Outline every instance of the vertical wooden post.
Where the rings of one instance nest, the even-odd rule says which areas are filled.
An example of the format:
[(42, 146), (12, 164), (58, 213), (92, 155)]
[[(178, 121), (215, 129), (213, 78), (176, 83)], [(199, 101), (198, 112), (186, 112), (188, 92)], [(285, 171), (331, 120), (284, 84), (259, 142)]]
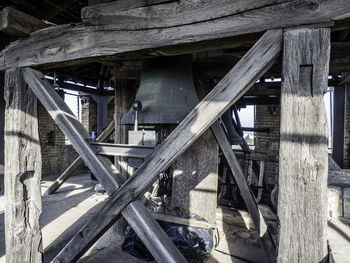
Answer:
[[(121, 124), (121, 120), (123, 115), (128, 112), (134, 99), (136, 94), (136, 90), (133, 82), (129, 80), (116, 80), (115, 91), (115, 143), (122, 144), (127, 144), (127, 136), (128, 130), (126, 126)], [(127, 161), (122, 157), (116, 157), (115, 165), (121, 173), (125, 176), (127, 175)]]
[(39, 223), (39, 218), (41, 211), (41, 194), (40, 190), (41, 170), (41, 153), (38, 130), (37, 107), (37, 99), (31, 90), (26, 84), (23, 78), (21, 69), (6, 70), (5, 79), (5, 98), (6, 102), (5, 115), (5, 231), (6, 253), (6, 263), (13, 263), (23, 262), (34, 263), (38, 263), (42, 262), (42, 238)]
[(280, 221), (278, 262), (320, 262), (327, 258), (327, 244), (326, 240), (327, 224), (327, 203), (328, 143), (328, 127), (323, 95), (327, 88), (330, 50), (330, 29), (295, 29), (286, 31), (284, 35), (283, 74), (281, 101), (281, 122), (280, 151), (278, 216)]
[(210, 223), (215, 224), (216, 218), (217, 196), (218, 166), (218, 145), (211, 130), (208, 130), (186, 151), (177, 159), (174, 165), (172, 192), (172, 208), (177, 206), (187, 211), (196, 214), (206, 219)]
[(4, 91), (4, 75), (2, 74), (0, 74), (0, 192), (3, 192), (4, 190), (4, 114), (5, 110)]

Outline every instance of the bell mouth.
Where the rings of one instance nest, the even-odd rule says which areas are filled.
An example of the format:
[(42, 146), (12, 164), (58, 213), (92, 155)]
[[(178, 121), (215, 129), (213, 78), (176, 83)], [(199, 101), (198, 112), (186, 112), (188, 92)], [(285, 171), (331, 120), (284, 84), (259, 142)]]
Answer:
[[(138, 124), (179, 124), (198, 103), (198, 99), (193, 82), (192, 71), (192, 55), (182, 55), (184, 56), (162, 57), (143, 60), (142, 71), (140, 85), (135, 100), (142, 102), (142, 109), (137, 113), (138, 120)], [(135, 111), (131, 108), (122, 118), (121, 123), (125, 125), (132, 125), (135, 121)]]

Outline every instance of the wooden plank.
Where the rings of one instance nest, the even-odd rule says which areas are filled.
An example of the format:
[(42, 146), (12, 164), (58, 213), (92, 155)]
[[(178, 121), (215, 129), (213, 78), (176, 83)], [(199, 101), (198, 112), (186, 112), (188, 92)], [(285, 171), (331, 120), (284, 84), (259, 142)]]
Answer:
[(282, 30), (267, 31), (263, 36), (252, 48), (218, 84), (188, 115), (154, 152), (144, 162), (131, 178), (128, 179), (121, 188), (112, 195), (108, 201), (104, 203), (101, 210), (91, 218), (84, 228), (83, 227), (65, 248), (65, 251), (61, 253), (61, 258), (75, 251), (80, 251), (84, 247), (89, 246), (88, 242), (98, 233), (103, 232), (108, 226), (130, 202), (142, 196), (156, 180), (159, 174), (163, 171), (177, 158), (206, 130), (241, 96), (265, 73), (280, 53), (282, 46)]
[[(50, 195), (56, 192), (71, 175), (85, 164), (81, 157), (78, 157), (56, 180), (52, 183), (46, 191), (44, 195)], [(103, 132), (96, 140), (98, 142), (102, 142), (108, 138), (114, 131), (114, 121), (112, 121), (109, 125)]]
[[(272, 5), (270, 0), (240, 0), (236, 1), (226, 0), (217, 1), (209, 0), (187, 1), (175, 2), (164, 5), (149, 6), (143, 7), (137, 5), (137, 1), (145, 2), (138, 0), (136, 1), (127, 1), (132, 3), (133, 7), (123, 8), (121, 5), (122, 1), (116, 1), (106, 4), (84, 7), (81, 13), (82, 21), (88, 23), (95, 25), (117, 24), (122, 29), (134, 30), (139, 29), (159, 28), (186, 25), (211, 20), (249, 11)], [(275, 5), (286, 2), (290, 2), (293, 0), (278, 0), (273, 3)]]
[(280, 225), (279, 236), (278, 262), (323, 262), (327, 255), (327, 184), (328, 162), (328, 128), (326, 112), (323, 99), (323, 95), (327, 87), (330, 45), (330, 29), (299, 29), (287, 31), (284, 36), (283, 75), (281, 102), (281, 120), (279, 160), (279, 182), (278, 215)]
[[(221, 18), (180, 26), (133, 30), (129, 30), (119, 24), (99, 26), (93, 26), (81, 24), (56, 26), (33, 33), (31, 37), (11, 44), (0, 52), (0, 71), (12, 67), (19, 67), (44, 65), (57, 67), (59, 62), (81, 63), (86, 62), (87, 58), (95, 58), (119, 54), (127, 52), (171, 46), (191, 43), (190, 52), (196, 51), (196, 42), (200, 46), (202, 41), (225, 38), (249, 33), (262, 32), (268, 29), (297, 26), (298, 25), (319, 23), (331, 20), (335, 16), (345, 13), (350, 7), (350, 2), (345, 0), (316, 0), (309, 2), (296, 0), (291, 2), (280, 4)], [(187, 20), (186, 16), (180, 19)], [(185, 51), (189, 54), (189, 48)]]
[(6, 7), (0, 10), (0, 31), (4, 32), (17, 37), (21, 37), (28, 36), (30, 33), (49, 26), (51, 25), (39, 19), (17, 10), (11, 7)]
[(126, 0), (115, 0), (117, 1), (109, 0), (89, 0), (89, 6), (85, 8), (82, 9), (81, 16), (83, 17), (87, 16), (89, 17), (93, 17), (101, 15), (100, 9), (104, 9), (103, 10), (107, 9), (107, 10), (111, 9), (111, 8), (116, 10), (114, 11), (123, 11), (140, 7), (143, 7), (155, 5), (159, 4), (172, 2), (172, 0), (132, 0), (134, 1)]
[(41, 150), (39, 140), (37, 110), (37, 100), (34, 94), (27, 86), (24, 80), (20, 69), (14, 69), (6, 72), (5, 81), (5, 98), (6, 102), (5, 117), (5, 232), (6, 254), (6, 262), (11, 263), (25, 262), (32, 263), (41, 263), (43, 254), (41, 229), (39, 223), (39, 217), (41, 213), (41, 196), (40, 192), (41, 168)]
[(4, 75), (0, 73), (0, 193), (4, 193), (4, 123), (5, 109), (4, 90)]
[(95, 149), (96, 150), (96, 154), (102, 155), (115, 156), (130, 157), (141, 158), (146, 158), (152, 153), (154, 148), (152, 147), (133, 145), (122, 144), (102, 143), (90, 143)]
[[(45, 78), (43, 74), (30, 68), (23, 69), (24, 79), (54, 120), (59, 127), (70, 141), (78, 153), (90, 170), (98, 179), (109, 195), (116, 191), (123, 183), (125, 179), (116, 169), (109, 159), (101, 156), (96, 156), (94, 150), (88, 142), (91, 141), (90, 135), (76, 118), (64, 102)], [(147, 211), (141, 212), (135, 217), (134, 212), (142, 205), (140, 200), (135, 200), (122, 213), (125, 219), (135, 225), (134, 230), (158, 262), (186, 262), (185, 259), (162, 229)], [(89, 247), (84, 245), (81, 250), (72, 252), (67, 254), (63, 252), (63, 257), (61, 252), (52, 262), (70, 262), (79, 258)], [(95, 229), (89, 229), (94, 238), (88, 240), (90, 246), (105, 232), (102, 231), (96, 232)], [(115, 220), (111, 220), (108, 225), (109, 227), (111, 222), (114, 224)]]

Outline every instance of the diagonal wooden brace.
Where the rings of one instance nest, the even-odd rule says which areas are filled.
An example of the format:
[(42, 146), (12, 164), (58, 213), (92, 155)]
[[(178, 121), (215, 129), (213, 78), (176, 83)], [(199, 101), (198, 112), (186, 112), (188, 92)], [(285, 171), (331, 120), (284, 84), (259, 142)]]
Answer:
[[(89, 143), (91, 140), (90, 136), (86, 130), (82, 125), (75, 117), (63, 100), (58, 95), (42, 73), (29, 68), (23, 69), (24, 79), (57, 124), (73, 145), (78, 153), (103, 186), (109, 195), (113, 194), (122, 184), (125, 180), (108, 158), (96, 155), (95, 150)], [(127, 208), (123, 210), (122, 214), (151, 253), (158, 262), (187, 262), (186, 260), (160, 226), (147, 211), (139, 199), (135, 199)], [(69, 254), (59, 260), (55, 259), (52, 262), (71, 262), (79, 258), (86, 250), (89, 246), (85, 246), (79, 253)], [(102, 231), (96, 232), (95, 228), (89, 230), (94, 234), (95, 239), (88, 240), (91, 245), (102, 235)], [(108, 229), (117, 219), (115, 216), (104, 228)]]
[[(258, 207), (255, 199), (249, 186), (248, 185), (241, 167), (232, 149), (232, 145), (228, 140), (224, 130), (218, 121), (216, 121), (210, 126), (222, 151), (230, 167), (232, 173), (235, 179), (244, 201), (247, 207), (248, 212), (251, 216), (256, 229), (257, 230), (267, 258), (271, 262), (275, 262), (277, 257), (276, 252), (276, 246), (263, 217)], [(204, 98), (206, 94), (205, 87), (200, 83), (197, 89), (197, 93), (199, 98)]]
[[(75, 161), (71, 163), (71, 164), (50, 186), (47, 190), (46, 189), (45, 195), (50, 195), (56, 192), (71, 175), (77, 170), (83, 166), (84, 162), (82, 158), (78, 157)], [(102, 142), (105, 140), (114, 132), (115, 124), (114, 119), (108, 126), (101, 134), (96, 140), (98, 142)]]
[[(204, 132), (233, 104), (268, 70), (280, 53), (282, 48), (282, 30), (269, 30), (260, 39), (206, 97), (197, 105), (171, 134), (167, 138), (162, 144), (157, 147), (130, 179), (115, 193), (105, 202), (101, 210), (92, 217), (86, 225), (59, 254), (56, 258), (59, 261), (64, 259), (67, 255), (78, 253), (92, 240), (97, 233), (105, 231), (105, 228), (134, 200), (138, 199), (153, 183), (157, 178), (158, 174), (166, 169), (177, 158)], [(258, 229), (262, 230), (264, 228), (260, 227)], [(94, 232), (90, 231), (94, 228)]]

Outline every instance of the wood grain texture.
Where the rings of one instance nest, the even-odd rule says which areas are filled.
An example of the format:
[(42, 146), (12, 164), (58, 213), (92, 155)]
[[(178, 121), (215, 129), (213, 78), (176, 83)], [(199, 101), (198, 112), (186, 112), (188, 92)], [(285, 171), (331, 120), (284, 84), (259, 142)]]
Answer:
[(39, 217), (41, 213), (41, 192), (40, 188), (41, 172), (41, 150), (39, 140), (37, 112), (37, 100), (34, 94), (27, 86), (22, 76), (20, 69), (14, 69), (6, 72), (5, 81), (5, 98), (6, 102), (5, 115), (5, 231), (6, 253), (6, 262), (11, 263), (25, 262), (26, 263), (38, 263), (42, 262), (42, 237), (39, 222)]
[(281, 102), (281, 128), (279, 158), (279, 184), (278, 215), (280, 223), (279, 236), (278, 262), (321, 262), (327, 255), (327, 184), (328, 162), (328, 127), (323, 95), (327, 88), (330, 45), (330, 29), (298, 29), (287, 31), (284, 36), (283, 75)]
[[(115, 116), (114, 114), (115, 122), (115, 137), (114, 142), (118, 144), (127, 144), (128, 132), (128, 128), (126, 125), (122, 125), (121, 122), (122, 116), (129, 111), (131, 105), (135, 98), (136, 92), (135, 82), (128, 80), (116, 80), (114, 106), (115, 104)], [(128, 174), (128, 164), (125, 157), (116, 157), (115, 162), (116, 166), (122, 174), (126, 177)], [(115, 75), (117, 76), (117, 72)]]
[[(195, 52), (197, 42), (225, 38), (250, 33), (261, 32), (270, 29), (317, 23), (328, 21), (334, 17), (345, 13), (350, 7), (350, 2), (345, 0), (309, 0), (305, 1), (293, 0), (295, 1), (270, 6), (229, 16), (180, 26), (162, 27), (154, 29), (139, 29), (135, 30), (126, 28), (119, 24), (96, 26), (82, 24), (54, 26), (34, 33), (28, 38), (12, 43), (0, 52), (0, 71), (12, 67), (19, 67), (43, 65), (48, 66), (53, 63), (56, 68), (59, 62), (79, 63), (86, 62), (87, 58), (99, 58), (128, 52), (161, 48), (161, 47), (182, 45), (192, 43), (190, 52)], [(137, 22), (137, 26), (144, 23)], [(180, 19), (187, 20), (186, 16)]]
[(88, 235), (93, 235), (102, 230), (112, 222), (130, 202), (137, 199), (143, 195), (156, 180), (159, 174), (167, 168), (177, 158), (195, 142), (212, 124), (254, 84), (256, 80), (262, 76), (275, 60), (282, 48), (282, 30), (267, 31), (263, 36), (252, 48), (235, 66), (221, 82), (200, 102), (165, 140), (155, 150), (144, 162), (131, 178), (126, 181), (123, 186), (116, 191), (102, 207), (100, 211), (91, 218), (84, 228), (81, 229), (66, 248), (68, 250), (80, 250), (82, 246), (86, 246), (84, 237)]
[(205, 219), (211, 224), (215, 224), (216, 220), (217, 194), (218, 170), (218, 157), (219, 153), (218, 149), (218, 145), (211, 130), (208, 130), (179, 157), (172, 166), (173, 170), (172, 195), (172, 207), (179, 207), (185, 211), (198, 215)]
[[(108, 158), (96, 155), (92, 146), (88, 143), (91, 139), (87, 131), (77, 119), (62, 99), (46, 79), (42, 73), (29, 68), (24, 68), (23, 73), (25, 80), (56, 123), (70, 141), (91, 172), (93, 172), (108, 194), (110, 195), (118, 189), (126, 179), (117, 170)], [(140, 200), (135, 200), (121, 213), (129, 223), (132, 221), (134, 231), (138, 235), (155, 259), (160, 262), (186, 262), (185, 259), (159, 225), (146, 210), (139, 211), (136, 217), (135, 212), (142, 204)], [(114, 218), (99, 231), (95, 228), (88, 229), (90, 233), (80, 237), (82, 239), (78, 249), (68, 250), (65, 248), (56, 256), (53, 262), (67, 263), (76, 260), (114, 223), (117, 218)], [(67, 246), (73, 242), (72, 240)]]
[(141, 7), (150, 7), (150, 6), (159, 4), (172, 2), (174, 0), (132, 0), (134, 1), (126, 0), (120, 0), (112, 1), (114, 0), (106, 1), (101, 1), (95, 0), (94, 3), (90, 3), (89, 1), (89, 6), (82, 9), (81, 13), (81, 17), (94, 17), (102, 15), (100, 10), (106, 10), (123, 11)]
[(11, 7), (6, 7), (0, 10), (0, 31), (4, 32), (17, 37), (21, 37), (28, 36), (30, 33), (46, 27), (51, 26), (50, 25), (39, 19), (17, 10)]
[(179, 1), (167, 4), (137, 8), (127, 8), (129, 9), (120, 8), (120, 2), (117, 1), (106, 4), (94, 6), (90, 6), (83, 8), (81, 13), (82, 21), (90, 24), (97, 25), (116, 24), (120, 29), (135, 30), (140, 29), (161, 28), (185, 25), (221, 18), (269, 6), (292, 1), (293, 0), (278, 0), (274, 1), (266, 0), (241, 0), (237, 1), (227, 0), (216, 1), (210, 0), (200, 0), (198, 1)]

